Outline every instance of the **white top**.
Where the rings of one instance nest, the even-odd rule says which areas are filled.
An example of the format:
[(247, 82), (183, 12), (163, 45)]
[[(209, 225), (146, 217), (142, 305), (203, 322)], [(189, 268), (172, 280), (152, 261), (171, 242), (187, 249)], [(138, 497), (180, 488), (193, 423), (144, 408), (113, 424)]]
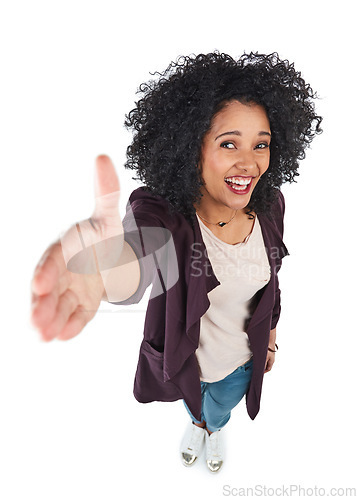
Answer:
[(247, 334), (244, 330), (244, 323), (248, 315), (248, 306), (253, 296), (268, 283), (270, 276), (270, 267), (258, 218), (256, 215), (252, 231), (243, 242), (233, 245), (224, 242), (214, 235), (208, 227), (197, 216), (209, 259), (212, 265), (214, 273), (221, 284), (211, 291), (208, 295), (210, 302), (209, 308), (201, 319), (199, 346), (196, 353), (201, 373), (201, 381), (208, 382), (214, 382), (224, 378), (249, 360), (252, 355)]

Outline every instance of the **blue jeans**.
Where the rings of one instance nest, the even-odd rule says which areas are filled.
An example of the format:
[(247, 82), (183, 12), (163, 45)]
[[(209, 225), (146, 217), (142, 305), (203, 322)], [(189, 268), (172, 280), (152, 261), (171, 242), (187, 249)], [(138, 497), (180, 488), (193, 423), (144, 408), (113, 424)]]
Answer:
[(201, 382), (201, 393), (202, 401), (201, 420), (199, 421), (194, 418), (187, 406), (186, 402), (183, 401), (186, 408), (193, 422), (198, 423), (206, 422), (206, 426), (210, 432), (214, 432), (220, 430), (229, 420), (231, 415), (231, 411), (241, 400), (248, 390), (252, 374), (253, 362), (252, 357), (250, 360), (223, 379), (219, 381), (211, 383), (205, 382)]

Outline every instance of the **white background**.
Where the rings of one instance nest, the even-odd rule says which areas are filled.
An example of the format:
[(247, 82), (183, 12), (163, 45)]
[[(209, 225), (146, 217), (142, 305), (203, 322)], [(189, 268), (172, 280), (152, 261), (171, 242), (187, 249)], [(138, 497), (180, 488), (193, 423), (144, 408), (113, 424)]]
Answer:
[[(271, 488), (294, 485), (306, 488), (355, 487), (356, 440), (355, 423), (356, 350), (355, 297), (356, 270), (355, 235), (356, 133), (354, 16), (351, 2), (215, 1), (135, 1), (2, 1), (0, 17), (1, 76), (0, 81), (1, 240), (0, 437), (0, 499), (77, 500), (135, 498), (187, 498), (218, 499), (234, 489), (264, 485)], [(139, 405), (131, 394), (144, 318), (145, 303), (125, 309), (105, 304), (80, 336), (68, 342), (43, 343), (29, 323), (31, 274), (44, 249), (69, 225), (89, 216), (93, 208), (93, 163), (97, 154), (108, 153), (115, 163), (122, 183), (121, 211), (136, 184), (123, 166), (130, 135), (123, 127), (124, 115), (133, 108), (137, 86), (181, 54), (207, 52), (217, 49), (238, 57), (245, 51), (276, 52), (294, 63), (321, 98), (316, 105), (323, 118), (324, 133), (316, 138), (301, 167), (298, 183), (282, 187), (286, 200), (285, 242), (290, 252), (281, 269), (282, 313), (278, 328), (279, 351), (273, 371), (265, 376), (261, 411), (254, 422), (249, 419), (243, 401), (224, 430), (227, 447), (226, 463), (218, 475), (209, 474), (202, 460), (192, 469), (183, 468), (177, 450), (188, 420), (182, 402)]]

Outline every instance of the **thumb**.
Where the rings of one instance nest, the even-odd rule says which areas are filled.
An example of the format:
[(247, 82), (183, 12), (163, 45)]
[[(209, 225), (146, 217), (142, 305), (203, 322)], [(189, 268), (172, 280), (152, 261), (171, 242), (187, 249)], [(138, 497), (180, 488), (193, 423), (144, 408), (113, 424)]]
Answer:
[(103, 155), (96, 157), (95, 174), (95, 208), (91, 218), (82, 221), (73, 226), (61, 236), (62, 251), (68, 270), (75, 273), (86, 274), (91, 274), (116, 267), (123, 247), (123, 228), (118, 208), (120, 189), (119, 180), (112, 162), (108, 156)]
[(94, 183), (95, 193), (95, 209), (94, 214), (99, 217), (109, 217), (118, 215), (118, 208), (120, 192), (120, 183), (113, 164), (110, 158), (105, 155), (101, 155), (96, 158)]

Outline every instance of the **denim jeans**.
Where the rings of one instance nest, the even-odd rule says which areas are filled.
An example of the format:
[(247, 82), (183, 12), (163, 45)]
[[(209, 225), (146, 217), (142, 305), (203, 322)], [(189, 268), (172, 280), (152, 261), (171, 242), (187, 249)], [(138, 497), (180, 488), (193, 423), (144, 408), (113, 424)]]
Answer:
[(185, 401), (183, 401), (186, 408), (193, 422), (198, 423), (206, 422), (206, 426), (210, 432), (214, 432), (220, 430), (229, 420), (231, 415), (231, 411), (241, 400), (248, 390), (252, 374), (253, 362), (252, 357), (250, 360), (220, 381), (211, 383), (205, 382), (201, 382), (201, 391), (202, 403), (201, 420), (199, 421), (194, 418), (189, 410)]

